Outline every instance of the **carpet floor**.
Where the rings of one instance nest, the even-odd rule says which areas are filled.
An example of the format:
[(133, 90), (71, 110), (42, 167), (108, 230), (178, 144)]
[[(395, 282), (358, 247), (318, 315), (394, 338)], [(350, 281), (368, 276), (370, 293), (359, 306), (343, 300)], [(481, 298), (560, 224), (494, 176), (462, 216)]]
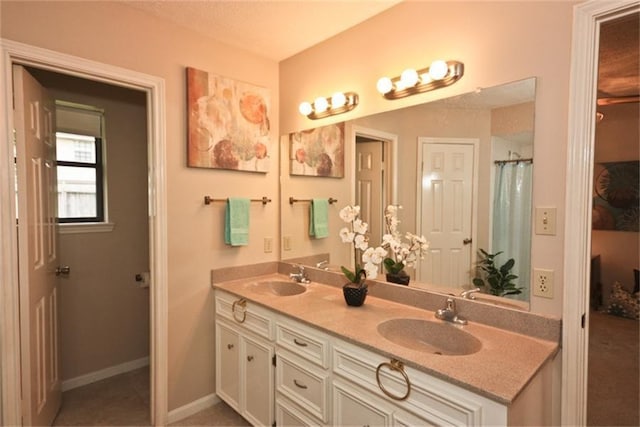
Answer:
[(590, 313), (589, 330), (589, 345), (587, 426), (640, 426), (639, 392), (640, 388), (639, 325), (638, 321), (593, 311)]

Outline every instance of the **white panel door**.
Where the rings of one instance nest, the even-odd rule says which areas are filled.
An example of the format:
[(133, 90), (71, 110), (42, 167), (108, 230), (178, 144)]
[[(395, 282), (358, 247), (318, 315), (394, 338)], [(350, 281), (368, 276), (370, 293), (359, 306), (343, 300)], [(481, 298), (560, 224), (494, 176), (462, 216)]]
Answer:
[(369, 224), (370, 246), (378, 246), (381, 241), (383, 233), (383, 227), (384, 193), (383, 189), (384, 177), (383, 151), (384, 147), (382, 141), (374, 141), (370, 142), (360, 142), (356, 143), (356, 204), (361, 207), (361, 218)]
[(61, 385), (59, 367), (59, 325), (58, 306), (59, 294), (56, 275), (58, 263), (56, 228), (56, 205), (57, 201), (55, 163), (54, 103), (43, 87), (21, 66), (13, 66), (15, 105), (14, 117), (15, 121), (18, 188), (18, 220), (21, 341), (23, 406), (24, 425), (51, 425), (61, 405)]
[(474, 144), (423, 143), (421, 147), (422, 151), (421, 194), (420, 218), (421, 232), (430, 243), (429, 253), (421, 263), (419, 281), (452, 287), (461, 287), (470, 282), (472, 221), (473, 200)]

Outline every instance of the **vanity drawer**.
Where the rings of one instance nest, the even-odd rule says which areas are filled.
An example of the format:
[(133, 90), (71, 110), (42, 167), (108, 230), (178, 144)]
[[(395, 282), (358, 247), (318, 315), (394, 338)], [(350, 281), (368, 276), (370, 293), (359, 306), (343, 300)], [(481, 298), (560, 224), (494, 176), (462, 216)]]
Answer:
[(216, 289), (215, 296), (215, 309), (216, 315), (229, 320), (235, 325), (239, 326), (257, 335), (272, 341), (274, 338), (274, 319), (275, 315), (271, 312), (248, 300)]
[(276, 388), (277, 392), (282, 394), (302, 408), (311, 415), (325, 423), (328, 422), (328, 405), (330, 381), (330, 377), (327, 372), (309, 364), (310, 363), (284, 350), (278, 349), (276, 353), (277, 357), (276, 368)]
[(277, 319), (276, 328), (276, 344), (281, 347), (318, 365), (324, 368), (329, 368), (330, 353), (329, 341), (327, 336), (311, 328), (305, 327), (299, 323), (295, 323), (285, 318), (281, 317)]
[[(377, 396), (395, 404), (399, 407), (417, 415), (431, 425), (482, 425), (488, 422), (487, 414), (495, 414), (503, 425), (507, 423), (505, 406), (472, 392), (453, 385), (428, 374), (404, 365), (401, 371), (390, 369), (388, 363), (392, 362), (389, 358), (339, 340), (333, 344), (333, 372), (339, 376), (372, 392)], [(396, 400), (386, 395), (378, 384), (376, 370), (381, 365), (379, 378), (382, 385), (388, 392), (399, 398), (404, 397), (409, 392), (405, 399)], [(406, 380), (402, 373), (406, 374)]]

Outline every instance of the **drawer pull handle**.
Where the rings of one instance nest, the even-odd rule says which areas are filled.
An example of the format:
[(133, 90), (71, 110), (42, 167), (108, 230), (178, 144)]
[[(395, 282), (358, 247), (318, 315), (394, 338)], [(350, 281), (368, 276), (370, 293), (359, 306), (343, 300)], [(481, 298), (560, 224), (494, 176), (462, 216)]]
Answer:
[[(246, 305), (247, 301), (243, 298), (240, 299), (235, 301), (234, 300), (232, 307), (232, 311), (233, 317), (237, 322), (242, 323), (246, 320)], [(240, 318), (239, 319), (236, 315), (236, 306), (242, 307), (242, 317)]]
[[(411, 389), (411, 383), (409, 378), (404, 369), (404, 364), (400, 361), (395, 359), (391, 359), (390, 362), (384, 362), (378, 365), (376, 372), (376, 379), (379, 387), (384, 394), (391, 398), (395, 400), (401, 401), (407, 399), (410, 393)], [(402, 396), (397, 396), (389, 392), (382, 384), (380, 380), (380, 369), (385, 366), (386, 366), (393, 371), (397, 371), (401, 373), (406, 383), (407, 389), (406, 393)]]
[(302, 389), (306, 389), (309, 387), (305, 385), (300, 383), (295, 379), (293, 381), (296, 386)]
[(307, 343), (299, 341), (298, 340), (297, 338), (293, 338), (295, 339), (293, 340), (296, 345), (303, 347), (307, 347), (308, 345)]
[(247, 360), (250, 362), (254, 360), (254, 356), (250, 356), (252, 355), (248, 356), (247, 355)]
[(227, 347), (229, 350), (233, 349), (234, 347), (234, 345), (232, 344), (228, 344)]

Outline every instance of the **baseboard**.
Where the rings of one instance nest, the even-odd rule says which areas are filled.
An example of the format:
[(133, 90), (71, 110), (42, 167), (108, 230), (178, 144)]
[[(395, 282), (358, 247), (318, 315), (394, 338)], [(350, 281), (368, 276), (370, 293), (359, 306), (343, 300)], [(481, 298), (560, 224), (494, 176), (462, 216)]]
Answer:
[(62, 392), (92, 383), (120, 374), (134, 370), (149, 365), (150, 361), (149, 357), (142, 358), (127, 362), (77, 377), (67, 380), (62, 381)]
[(204, 397), (194, 401), (188, 404), (170, 411), (168, 414), (168, 424), (174, 423), (178, 421), (182, 420), (196, 413), (215, 405), (216, 404), (221, 402), (220, 398), (214, 393), (213, 393)]

